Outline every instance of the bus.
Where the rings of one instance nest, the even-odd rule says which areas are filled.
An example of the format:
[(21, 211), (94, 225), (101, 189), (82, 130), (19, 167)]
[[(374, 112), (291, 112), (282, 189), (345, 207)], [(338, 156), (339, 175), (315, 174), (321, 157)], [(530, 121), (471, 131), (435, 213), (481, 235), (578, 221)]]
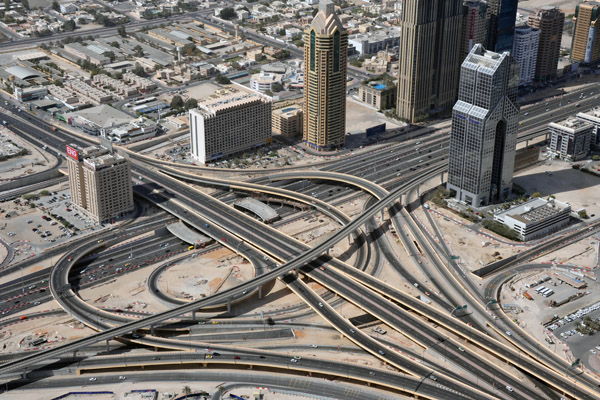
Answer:
[(545, 286), (541, 286), (536, 289), (534, 290), (538, 293), (539, 293), (546, 289)]

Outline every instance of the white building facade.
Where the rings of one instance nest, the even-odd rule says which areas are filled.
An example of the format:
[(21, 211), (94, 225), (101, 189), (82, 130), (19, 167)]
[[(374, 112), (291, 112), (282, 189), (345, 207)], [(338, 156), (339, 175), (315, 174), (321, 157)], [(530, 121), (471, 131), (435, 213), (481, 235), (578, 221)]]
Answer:
[(240, 152), (269, 144), (272, 139), (272, 124), (271, 120), (272, 106), (270, 98), (256, 93), (221, 91), (217, 97), (212, 97), (199, 104), (197, 108), (189, 111), (189, 121), (191, 141), (190, 146), (192, 157), (203, 164)]
[(516, 231), (519, 235), (521, 240), (525, 241), (545, 236), (558, 230), (569, 224), (571, 208), (569, 204), (552, 199), (537, 198), (517, 207), (495, 215), (494, 219), (499, 222)]
[(520, 69), (519, 85), (521, 86), (530, 84), (533, 80), (535, 75), (538, 50), (540, 35), (540, 31), (527, 25), (515, 27), (512, 55), (519, 65)]

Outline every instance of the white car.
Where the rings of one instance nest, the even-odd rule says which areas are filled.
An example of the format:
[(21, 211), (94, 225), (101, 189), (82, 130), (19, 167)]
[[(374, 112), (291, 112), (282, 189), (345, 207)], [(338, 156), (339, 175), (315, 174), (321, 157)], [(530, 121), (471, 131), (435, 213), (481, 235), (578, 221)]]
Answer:
[(95, 381), (98, 379), (94, 377), (92, 377), (88, 379), (90, 380), (88, 381)]
[(508, 336), (512, 336), (512, 333), (510, 331), (506, 331), (506, 335)]

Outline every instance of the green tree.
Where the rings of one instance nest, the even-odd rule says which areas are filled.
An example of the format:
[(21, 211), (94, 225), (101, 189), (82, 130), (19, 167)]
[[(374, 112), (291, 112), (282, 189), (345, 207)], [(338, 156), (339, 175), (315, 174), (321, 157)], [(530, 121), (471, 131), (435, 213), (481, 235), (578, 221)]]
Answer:
[(76, 24), (74, 20), (68, 20), (63, 23), (62, 28), (64, 31), (69, 32), (74, 31), (76, 28)]
[(126, 29), (124, 24), (120, 24), (117, 30), (117, 33), (122, 37), (127, 37)]
[(230, 79), (225, 76), (224, 76), (219, 73), (218, 72), (215, 79), (218, 84), (229, 84), (231, 83)]
[(593, 155), (592, 158), (593, 161), (599, 161), (600, 159), (600, 155)]
[(220, 18), (226, 20), (231, 20), (237, 18), (237, 15), (234, 9), (230, 7), (226, 7), (221, 10), (219, 14)]
[(180, 95), (175, 95), (172, 99), (170, 104), (170, 108), (175, 109), (179, 109), (183, 108), (185, 104), (183, 100)]
[(137, 45), (133, 48), (134, 54), (137, 57), (142, 57), (144, 56), (144, 52), (142, 47), (139, 45)]
[(272, 91), (275, 92), (281, 92), (283, 89), (283, 87), (281, 83), (280, 83), (277, 82), (272, 84)]
[(142, 77), (146, 76), (146, 74), (144, 68), (138, 63), (137, 62), (132, 72), (133, 73), (137, 75)]
[(184, 108), (187, 110), (189, 110), (197, 107), (198, 105), (197, 99), (191, 98), (187, 100), (186, 100), (184, 104)]
[(116, 58), (116, 56), (114, 52), (112, 51), (107, 51), (103, 53), (104, 56), (109, 58), (111, 62), (115, 62), (114, 61)]
[(28, 0), (21, 0), (21, 3), (22, 7), (26, 10), (30, 10), (30, 6), (29, 5)]
[(51, 4), (51, 8), (55, 11), (59, 12), (60, 10), (60, 6), (58, 2), (57, 1), (53, 1), (52, 6)]
[(186, 386), (183, 387), (182, 391), (184, 395), (189, 395), (193, 392), (192, 391), (190, 387), (186, 385)]
[(7, 12), (10, 8), (11, 4), (11, 0), (4, 0), (5, 11), (6, 10)]
[(588, 219), (590, 217), (587, 214), (586, 210), (581, 210), (577, 212), (579, 213), (578, 214), (580, 218), (584, 219)]
[(537, 192), (533, 193), (531, 197), (533, 198), (537, 198), (541, 196), (541, 193), (540, 192)]

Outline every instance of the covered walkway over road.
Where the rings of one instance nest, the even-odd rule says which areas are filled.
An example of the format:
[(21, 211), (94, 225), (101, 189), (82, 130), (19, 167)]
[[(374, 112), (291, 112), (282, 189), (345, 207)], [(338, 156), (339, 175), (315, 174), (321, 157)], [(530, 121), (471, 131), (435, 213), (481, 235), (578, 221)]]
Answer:
[(276, 220), (280, 218), (279, 214), (275, 210), (269, 206), (265, 204), (260, 201), (253, 198), (245, 198), (234, 201), (234, 206), (251, 212), (256, 215), (263, 220), (267, 224)]
[(182, 222), (178, 222), (171, 224), (167, 225), (167, 228), (173, 235), (191, 245), (200, 246), (202, 247), (213, 240), (208, 237), (203, 235), (195, 230), (189, 227)]

